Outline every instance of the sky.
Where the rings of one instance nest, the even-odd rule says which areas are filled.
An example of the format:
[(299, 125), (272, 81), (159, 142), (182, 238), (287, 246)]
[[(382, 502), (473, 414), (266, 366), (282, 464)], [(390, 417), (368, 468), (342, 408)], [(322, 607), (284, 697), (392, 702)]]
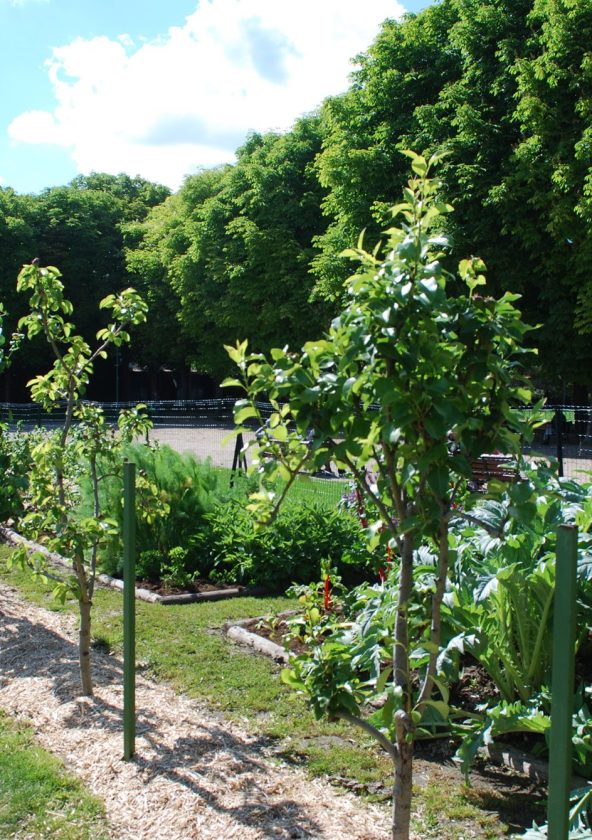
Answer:
[(287, 130), (300, 115), (314, 111), (325, 97), (345, 91), (353, 65), (351, 59), (371, 44), (385, 18), (398, 18), (406, 11), (417, 12), (431, 0), (261, 0), (0, 0), (0, 186), (11, 187), (20, 193), (36, 193), (92, 171), (143, 177), (177, 190), (185, 176), (200, 169), (234, 160), (234, 152), (250, 131)]

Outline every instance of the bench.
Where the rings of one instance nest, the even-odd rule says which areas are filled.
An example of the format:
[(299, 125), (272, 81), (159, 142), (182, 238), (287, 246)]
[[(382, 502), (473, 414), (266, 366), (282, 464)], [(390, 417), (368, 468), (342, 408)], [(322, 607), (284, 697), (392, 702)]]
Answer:
[(507, 482), (514, 481), (518, 476), (515, 459), (510, 455), (500, 454), (483, 454), (471, 464), (473, 476), (473, 480), (480, 485), (486, 485), (489, 481), (494, 479)]

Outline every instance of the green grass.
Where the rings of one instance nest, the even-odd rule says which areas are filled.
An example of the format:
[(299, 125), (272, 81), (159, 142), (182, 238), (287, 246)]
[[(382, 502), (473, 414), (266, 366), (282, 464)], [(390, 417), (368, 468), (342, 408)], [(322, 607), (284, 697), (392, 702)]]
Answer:
[[(281, 681), (279, 670), (271, 660), (245, 652), (239, 647), (228, 642), (222, 631), (223, 622), (231, 619), (275, 614), (295, 605), (293, 600), (279, 598), (244, 598), (218, 602), (170, 606), (137, 602), (136, 631), (137, 662), (144, 672), (158, 680), (166, 680), (178, 691), (207, 703), (211, 707), (260, 735), (263, 741), (274, 744), (277, 756), (287, 762), (305, 766), (310, 774), (352, 780), (357, 790), (373, 792), (378, 785), (389, 796), (392, 771), (390, 761), (376, 748), (372, 739), (343, 725), (315, 721), (301, 696), (293, 694)], [(473, 795), (451, 777), (446, 782), (444, 796), (437, 797), (438, 786), (428, 784), (418, 789), (414, 802), (416, 826), (421, 836), (493, 838), (507, 836), (507, 824), (497, 816), (503, 805), (508, 808), (508, 820), (512, 819), (510, 797), (483, 810)], [(123, 640), (121, 593), (101, 588), (95, 592), (93, 612), (93, 638), (97, 646), (120, 654)], [(2, 555), (8, 550), (0, 547), (0, 575), (18, 587), (24, 596), (50, 609), (77, 612), (77, 605), (71, 602), (63, 606), (57, 604), (44, 589), (23, 572), (3, 572)], [(438, 820), (454, 829), (454, 833), (437, 835)], [(473, 827), (470, 833), (462, 834), (468, 823)], [(522, 802), (520, 809), (532, 820)]]
[[(299, 475), (286, 496), (285, 505), (317, 504), (332, 509), (337, 506), (343, 494), (349, 490), (349, 482), (345, 479), (329, 479), (317, 478), (306, 475)], [(235, 493), (247, 495), (249, 482), (245, 475), (236, 475), (234, 483)], [(223, 467), (214, 467), (215, 471), (220, 474), (222, 481), (222, 486), (230, 486), (231, 469)]]
[(0, 837), (25, 838), (32, 840), (36, 838), (56, 838), (60, 840), (101, 840), (108, 837), (103, 804), (86, 791), (80, 782), (66, 773), (61, 762), (38, 746), (30, 729), (13, 721), (0, 709)]

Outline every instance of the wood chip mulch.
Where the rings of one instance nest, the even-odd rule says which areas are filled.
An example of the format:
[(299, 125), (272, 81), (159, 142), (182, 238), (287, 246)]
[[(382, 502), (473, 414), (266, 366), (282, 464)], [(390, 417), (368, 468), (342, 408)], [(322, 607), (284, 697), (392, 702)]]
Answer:
[(0, 582), (0, 706), (15, 717), (31, 724), (41, 745), (63, 759), (69, 771), (81, 778), (89, 789), (105, 801), (111, 838), (141, 840), (217, 840), (279, 838), (328, 838), (343, 840), (385, 840), (389, 835), (389, 818), (386, 809), (366, 804), (350, 794), (340, 792), (322, 780), (311, 780), (301, 771), (274, 761), (264, 743), (198, 703), (175, 693), (170, 688), (138, 676), (136, 692), (137, 723), (136, 754), (133, 762), (123, 762), (122, 709), (122, 661), (98, 651), (93, 651), (94, 698), (81, 697), (78, 673), (76, 620), (71, 616), (64, 616), (22, 601), (14, 589)]

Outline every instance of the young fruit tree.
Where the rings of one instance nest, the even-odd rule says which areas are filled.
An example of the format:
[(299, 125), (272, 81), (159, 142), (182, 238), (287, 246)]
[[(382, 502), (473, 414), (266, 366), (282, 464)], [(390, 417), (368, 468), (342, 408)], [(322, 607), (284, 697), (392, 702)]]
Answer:
[[(394, 763), (392, 838), (404, 840), (410, 836), (413, 742), (426, 718), (447, 717), (447, 692), (439, 673), (441, 610), (449, 564), (449, 523), (472, 475), (472, 462), (486, 452), (520, 453), (521, 439), (530, 430), (512, 404), (530, 400), (519, 373), (525, 327), (514, 304), (518, 296), (507, 293), (499, 300), (477, 293), (485, 283), (483, 262), (475, 257), (461, 262), (455, 275), (444, 268), (447, 239), (438, 232), (442, 216), (453, 209), (438, 200), (439, 183), (429, 175), (437, 160), (408, 152), (413, 172), (401, 202), (392, 211), (399, 224), (387, 231), (383, 257), (357, 248), (346, 253), (361, 265), (348, 282), (348, 301), (322, 340), (307, 342), (300, 353), (275, 348), (269, 358), (249, 352), (245, 341), (227, 349), (241, 374), (225, 384), (246, 390), (246, 397), (235, 404), (235, 423), (258, 422), (263, 430), (249, 445), (253, 447), (252, 470), (259, 475), (260, 487), (249, 503), (261, 524), (271, 520), (300, 472), (314, 472), (329, 461), (351, 474), (364, 497), (370, 543), (384, 556), (388, 546), (393, 559), (380, 609), (366, 609), (363, 619), (334, 629), (321, 646), (298, 658), (284, 676), (287, 682), (308, 695), (315, 714), (341, 718), (373, 734)], [(257, 402), (266, 398), (274, 409), (264, 425)]]
[[(64, 409), (64, 421), (57, 433), (45, 435), (31, 450), (32, 463), (27, 494), (27, 512), (20, 524), (26, 534), (72, 561), (72, 574), (65, 579), (47, 565), (44, 555), (39, 552), (29, 555), (22, 549), (14, 559), (32, 568), (36, 574), (55, 580), (54, 595), (63, 600), (70, 594), (77, 598), (80, 612), (79, 651), (81, 685), (84, 695), (92, 695), (93, 688), (90, 658), (91, 644), (91, 609), (96, 576), (97, 554), (100, 544), (117, 525), (101, 511), (99, 487), (102, 478), (101, 464), (110, 471), (122, 468), (122, 443), (146, 432), (150, 423), (139, 407), (119, 413), (117, 430), (107, 424), (101, 408), (83, 402), (82, 398), (91, 377), (95, 360), (106, 357), (108, 349), (129, 342), (128, 326), (142, 323), (146, 317), (147, 306), (132, 288), (107, 296), (99, 306), (111, 312), (112, 321), (97, 333), (97, 347), (92, 349), (68, 319), (73, 310), (72, 304), (64, 298), (60, 272), (54, 267), (41, 267), (35, 263), (23, 267), (17, 282), (17, 291), (30, 294), (30, 312), (19, 320), (19, 330), (30, 339), (39, 334), (44, 336), (54, 358), (53, 366), (47, 373), (37, 376), (28, 383), (32, 400), (49, 412), (58, 408)], [(80, 476), (89, 477), (93, 488), (93, 510), (87, 517), (78, 514)]]

